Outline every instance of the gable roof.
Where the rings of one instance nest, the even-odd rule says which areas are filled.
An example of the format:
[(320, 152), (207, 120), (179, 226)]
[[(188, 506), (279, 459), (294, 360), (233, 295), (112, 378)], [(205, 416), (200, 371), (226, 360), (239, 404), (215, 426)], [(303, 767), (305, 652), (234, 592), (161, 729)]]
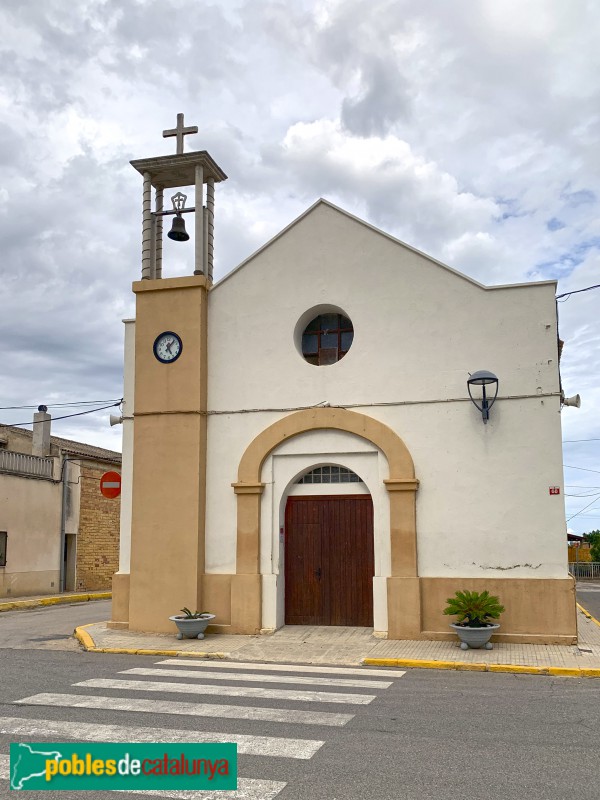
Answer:
[[(62, 451), (70, 454), (83, 456), (95, 460), (121, 463), (122, 457), (121, 453), (92, 445), (50, 435), (50, 443)], [(5, 430), (18, 435), (31, 439), (33, 436), (33, 432), (22, 428), (8, 425), (0, 425), (0, 430)]]
[(488, 286), (480, 283), (474, 279), (400, 240), (330, 202), (324, 198), (320, 198), (305, 211), (228, 273), (211, 287), (212, 292), (234, 275), (306, 217), (315, 211), (319, 206), (325, 206), (343, 215), (349, 219), (367, 228), (375, 233), (424, 258), (447, 271), (485, 291), (547, 285), (557, 285), (558, 280), (535, 281), (529, 282)]

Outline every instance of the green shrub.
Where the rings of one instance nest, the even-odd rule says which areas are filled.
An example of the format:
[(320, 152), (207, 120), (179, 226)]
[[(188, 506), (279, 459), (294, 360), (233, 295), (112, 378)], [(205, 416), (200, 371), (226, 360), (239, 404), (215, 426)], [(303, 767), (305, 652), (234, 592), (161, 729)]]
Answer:
[(590, 557), (592, 562), (600, 562), (600, 530), (595, 530), (583, 535), (584, 541), (590, 542)]
[(481, 592), (457, 591), (454, 597), (447, 599), (447, 606), (444, 610), (444, 614), (458, 617), (457, 624), (467, 627), (485, 627), (491, 624), (490, 620), (498, 618), (506, 609), (501, 605), (497, 596), (490, 596), (488, 591)]

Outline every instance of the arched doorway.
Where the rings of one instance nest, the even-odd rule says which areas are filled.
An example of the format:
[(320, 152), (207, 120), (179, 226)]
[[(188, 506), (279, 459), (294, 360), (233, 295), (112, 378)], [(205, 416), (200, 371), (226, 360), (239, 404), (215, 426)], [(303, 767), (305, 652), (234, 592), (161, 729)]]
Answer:
[(421, 631), (420, 592), (417, 565), (416, 509), (415, 497), (419, 482), (415, 477), (414, 466), (409, 451), (395, 431), (374, 418), (341, 408), (313, 408), (289, 414), (267, 427), (250, 442), (239, 463), (237, 481), (232, 484), (237, 500), (237, 527), (236, 572), (230, 580), (231, 628), (236, 633), (257, 633), (263, 628), (263, 582), (269, 578), (261, 570), (261, 499), (266, 485), (261, 479), (261, 471), (266, 458), (282, 443), (308, 431), (329, 430), (345, 431), (373, 443), (386, 458), (390, 476), (382, 481), (389, 499), (389, 528), (386, 533), (389, 545), (390, 562), (384, 586), (385, 595), (379, 597), (387, 606), (386, 620), (380, 630), (386, 630), (392, 638), (417, 638)]
[(373, 627), (373, 581), (374, 571), (373, 504), (369, 494), (337, 494), (333, 495), (299, 495), (287, 497), (285, 517), (285, 624)]

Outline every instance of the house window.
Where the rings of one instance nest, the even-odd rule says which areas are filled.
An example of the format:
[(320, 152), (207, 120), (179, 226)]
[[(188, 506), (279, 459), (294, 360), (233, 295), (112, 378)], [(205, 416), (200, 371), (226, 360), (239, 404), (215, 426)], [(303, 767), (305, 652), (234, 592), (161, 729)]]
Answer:
[(6, 566), (7, 537), (7, 531), (0, 531), (0, 567)]
[(332, 465), (333, 466), (325, 466), (316, 468), (302, 476), (296, 483), (300, 484), (345, 483), (362, 482), (361, 478), (357, 474), (346, 468)]
[(320, 366), (333, 364), (345, 356), (352, 344), (353, 338), (353, 324), (344, 314), (334, 313), (325, 313), (314, 318), (305, 329), (302, 335), (302, 353), (306, 361), (312, 364)]

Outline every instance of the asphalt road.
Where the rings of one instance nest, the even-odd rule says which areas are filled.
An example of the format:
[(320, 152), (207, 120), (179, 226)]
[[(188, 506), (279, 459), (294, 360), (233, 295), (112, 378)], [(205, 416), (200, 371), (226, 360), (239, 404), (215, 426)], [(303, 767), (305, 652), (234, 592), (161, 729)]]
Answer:
[(577, 598), (579, 603), (597, 619), (600, 620), (600, 583), (593, 583), (579, 582), (577, 585)]
[(102, 600), (88, 602), (27, 609), (0, 613), (0, 649), (7, 648), (41, 649), (79, 651), (79, 643), (71, 637), (76, 626), (111, 619), (111, 600)]
[[(596, 711), (600, 706), (600, 679), (557, 678), (470, 672), (411, 670), (398, 677), (355, 675), (339, 667), (327, 675), (291, 665), (285, 672), (251, 666), (228, 669), (218, 662), (163, 664), (161, 658), (87, 653), (77, 649), (39, 649), (5, 646), (0, 652), (0, 773), (5, 775), (10, 741), (124, 740), (192, 740), (207, 732), (243, 741), (238, 772), (245, 782), (245, 800), (313, 800), (485, 800), (562, 800), (575, 795), (581, 800), (598, 800)], [(98, 604), (9, 614), (23, 626), (30, 618), (34, 634), (62, 635), (66, 625), (81, 624), (103, 616)], [(28, 792), (31, 800), (73, 800), (75, 793)], [(389, 686), (362, 685), (351, 687), (324, 682), (341, 679), (390, 682)], [(109, 792), (84, 792), (84, 800), (109, 800)], [(14, 622), (1, 614), (0, 631), (10, 631)], [(159, 670), (151, 674), (122, 673), (133, 668)], [(0, 779), (0, 797), (8, 797), (8, 782)], [(357, 694), (373, 699), (359, 702), (344, 696)], [(191, 800), (195, 795), (170, 795)], [(315, 699), (305, 693), (324, 692)], [(171, 686), (152, 687), (158, 681)]]

